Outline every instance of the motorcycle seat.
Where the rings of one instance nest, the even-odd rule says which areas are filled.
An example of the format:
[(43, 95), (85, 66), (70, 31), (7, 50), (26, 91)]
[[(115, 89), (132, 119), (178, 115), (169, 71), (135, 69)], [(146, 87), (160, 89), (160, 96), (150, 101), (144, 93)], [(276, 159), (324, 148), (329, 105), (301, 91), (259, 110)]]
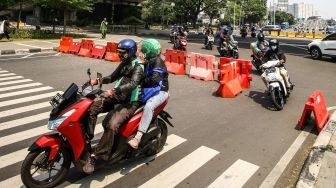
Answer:
[(134, 113), (133, 116), (134, 116), (143, 111), (145, 105), (141, 105)]

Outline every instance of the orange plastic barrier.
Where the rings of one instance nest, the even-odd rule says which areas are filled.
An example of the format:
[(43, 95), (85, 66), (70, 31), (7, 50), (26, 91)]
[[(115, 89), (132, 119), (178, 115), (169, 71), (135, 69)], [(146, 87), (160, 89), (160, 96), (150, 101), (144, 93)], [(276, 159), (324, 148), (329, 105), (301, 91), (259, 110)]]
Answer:
[(102, 59), (104, 55), (106, 50), (106, 46), (102, 45), (94, 45), (93, 49), (92, 50), (92, 54), (91, 52), (92, 57)]
[(169, 72), (178, 75), (182, 75), (186, 74), (186, 62), (187, 54), (185, 51), (171, 50), (167, 49), (166, 51), (165, 58), (165, 63)]
[(78, 54), (79, 56), (90, 57), (91, 57), (91, 52), (94, 44), (93, 40), (86, 40), (82, 39), (81, 46), (80, 50)]
[(216, 72), (215, 67), (216, 64), (217, 66), (217, 63), (215, 59), (215, 56), (211, 55), (200, 54), (196, 53), (191, 53), (190, 56), (190, 70), (189, 77), (206, 81), (210, 81), (214, 80), (214, 73)]
[(252, 75), (250, 75), (250, 71), (251, 71), (253, 67), (251, 61), (249, 60), (243, 60), (237, 59), (238, 65), (239, 68), (237, 70), (240, 72), (237, 72), (240, 83), (243, 89), (244, 88), (250, 88), (250, 83), (252, 80)]
[(58, 51), (61, 52), (68, 53), (70, 46), (73, 41), (74, 40), (70, 37), (66, 37), (62, 36), (61, 38), (60, 45), (58, 48)]
[[(221, 57), (220, 60), (218, 67), (219, 71), (221, 66), (221, 65), (229, 63), (235, 60), (232, 58)], [(218, 79), (219, 81), (223, 78), (221, 78), (221, 74), (218, 74)]]
[(223, 97), (228, 98), (232, 98), (236, 96), (243, 91), (239, 81), (237, 71), (237, 62), (235, 61), (230, 63), (220, 65), (220, 72), (221, 76), (220, 85), (216, 93), (220, 96)]
[(68, 53), (77, 54), (78, 54), (79, 51), (81, 46), (81, 42), (72, 42), (69, 49)]
[(324, 97), (321, 91), (317, 90), (308, 98), (306, 103), (301, 117), (298, 123), (297, 127), (298, 129), (302, 129), (304, 125), (305, 121), (308, 117), (310, 117), (312, 110), (314, 113), (315, 120), (316, 122), (317, 130), (320, 132), (323, 128), (327, 122), (329, 118), (329, 113), (328, 115), (327, 108), (325, 102)]
[(119, 53), (118, 55), (117, 50), (118, 43), (111, 42), (107, 42), (106, 50), (105, 59), (106, 60), (114, 62), (119, 62), (121, 61), (119, 57)]

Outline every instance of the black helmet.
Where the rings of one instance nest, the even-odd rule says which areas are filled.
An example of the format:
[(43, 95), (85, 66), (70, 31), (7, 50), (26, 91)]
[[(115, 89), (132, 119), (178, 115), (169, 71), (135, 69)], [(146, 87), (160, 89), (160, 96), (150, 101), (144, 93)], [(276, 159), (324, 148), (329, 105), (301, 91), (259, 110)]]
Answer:
[(279, 41), (276, 39), (271, 39), (269, 43), (270, 48), (274, 51), (277, 51), (279, 47)]
[(265, 37), (263, 33), (259, 33), (257, 37), (259, 41), (264, 41)]

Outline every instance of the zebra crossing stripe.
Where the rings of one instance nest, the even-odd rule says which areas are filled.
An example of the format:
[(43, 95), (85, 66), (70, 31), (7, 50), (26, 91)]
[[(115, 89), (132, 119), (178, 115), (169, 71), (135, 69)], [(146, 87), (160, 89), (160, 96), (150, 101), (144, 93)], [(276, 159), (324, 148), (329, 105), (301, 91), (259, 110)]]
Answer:
[(36, 88), (32, 89), (30, 89), (19, 91), (13, 92), (2, 94), (0, 94), (0, 98), (10, 97), (20, 95), (31, 93), (36, 92), (48, 90), (53, 89), (53, 88), (49, 86), (45, 86), (45, 87)]
[[(102, 171), (98, 171), (93, 174), (82, 179), (66, 187), (67, 188), (71, 188), (92, 187), (103, 187), (121, 178), (126, 175), (125, 172), (131, 173), (133, 171), (139, 168), (145, 164), (155, 159), (155, 156), (150, 156), (152, 157), (143, 158), (129, 164), (121, 166), (114, 166), (114, 168), (107, 170)], [(172, 134), (167, 137), (167, 141), (166, 144), (161, 152), (157, 154), (157, 158), (158, 157), (162, 155), (183, 143), (187, 140), (176, 135)]]
[(20, 79), (22, 80), (18, 80), (6, 82), (1, 82), (0, 85), (1, 86), (14, 84), (27, 82), (34, 81), (30, 79)]
[(0, 78), (0, 81), (5, 81), (17, 79), (23, 78), (23, 76), (14, 76), (12, 77)]
[(10, 110), (4, 111), (1, 112), (0, 117), (1, 118), (9, 116), (18, 114), (34, 110), (51, 106), (49, 102), (43, 102), (41, 103), (35, 104), (22, 107), (16, 108)]
[(50, 112), (46, 112), (38, 114), (35, 115), (22, 118), (2, 123), (0, 123), (0, 131), (15, 127), (20, 126), (26, 124), (32, 123), (38, 121), (49, 118)]
[[(51, 132), (47, 127), (47, 125), (43, 125), (35, 128), (20, 132), (8, 135), (0, 138), (0, 147), (11, 144), (27, 139), (35, 137), (46, 133)], [(96, 126), (96, 127), (95, 131), (100, 132), (104, 131), (102, 126)], [(106, 115), (106, 114), (107, 113), (98, 115), (98, 117), (100, 117)]]
[(173, 165), (157, 175), (139, 187), (140, 188), (156, 188), (158, 187), (173, 188), (193, 173), (219, 153), (219, 152), (210, 148), (203, 146), (201, 146), (196, 150), (191, 153)]
[[(15, 99), (2, 102), (0, 102), (0, 107), (8, 106), (11, 105), (18, 104), (26, 102), (29, 102), (41, 99), (48, 98), (53, 96), (57, 93), (61, 93), (56, 91), (57, 92), (51, 92), (38, 95), (27, 97)], [(1, 91), (1, 87), (0, 89)]]
[(0, 69), (1, 70), (0, 73), (8, 73), (8, 71), (4, 70), (2, 70)]
[[(18, 162), (23, 161), (25, 156), (27, 155), (29, 151), (25, 148), (15, 152), (7, 154), (8, 155), (0, 156), (0, 168), (5, 168), (3, 167), (9, 166)], [(97, 127), (96, 133), (95, 136), (102, 132), (103, 130), (101, 124), (98, 124)], [(101, 127), (102, 128), (98, 128), (99, 127)], [(95, 140), (97, 140), (96, 138)]]
[(1, 87), (0, 92), (12, 90), (25, 88), (30, 87), (43, 85), (40, 83), (31, 83), (29, 84), (18, 85), (7, 87), (2, 88)]
[(211, 184), (207, 187), (210, 188), (220, 188), (225, 187), (236, 188), (240, 188), (244, 186), (244, 185), (250, 178), (259, 168), (259, 166), (250, 163), (239, 159), (233, 164), (222, 174)]
[(7, 77), (17, 75), (13, 73), (8, 73), (6, 74), (0, 74), (0, 77)]

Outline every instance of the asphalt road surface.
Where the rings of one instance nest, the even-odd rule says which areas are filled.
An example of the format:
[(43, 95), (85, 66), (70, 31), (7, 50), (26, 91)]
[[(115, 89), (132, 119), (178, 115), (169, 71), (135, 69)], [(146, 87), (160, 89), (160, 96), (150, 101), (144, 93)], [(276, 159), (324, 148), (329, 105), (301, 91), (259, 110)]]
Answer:
[[(273, 185), (277, 187), (286, 187), (294, 184), (305, 154), (312, 144), (316, 136), (316, 132), (313, 128), (312, 133), (296, 130), (295, 127), (300, 116), (307, 98), (314, 90), (319, 89), (323, 92), (328, 106), (335, 106), (336, 76), (336, 64), (329, 60), (315, 61), (305, 55), (291, 55), (296, 53), (294, 48), (291, 54), (287, 54), (288, 61), (287, 65), (290, 75), (296, 86), (283, 111), (275, 111), (269, 97), (264, 93), (265, 87), (257, 74), (253, 74), (252, 87), (243, 91), (238, 97), (232, 99), (218, 97), (214, 94), (219, 85), (216, 81), (208, 82), (192, 79), (187, 76), (170, 75), (170, 100), (166, 109), (173, 117), (174, 128), (169, 128), (169, 137), (164, 150), (154, 160), (144, 159), (140, 162), (134, 162), (112, 166), (107, 166), (90, 176), (77, 173), (75, 169), (71, 169), (67, 179), (60, 187), (129, 187), (159, 187), (233, 187), (258, 187), (262, 185)], [(39, 135), (48, 132), (46, 125), (48, 114), (51, 108), (47, 101), (58, 91), (63, 91), (73, 82), (79, 85), (87, 80), (86, 70), (90, 67), (92, 72), (100, 72), (104, 75), (110, 74), (118, 64), (102, 60), (81, 57), (67, 54), (52, 53), (32, 55), (28, 57), (22, 56), (0, 57), (0, 187), (18, 187), (22, 185), (20, 177), (20, 167), (29, 147)], [(188, 51), (209, 54), (217, 55), (216, 50), (210, 51), (202, 49), (202, 44), (196, 44), (188, 43)], [(241, 59), (249, 59), (250, 49), (240, 49)], [(167, 40), (159, 40), (165, 49), (172, 46)], [(293, 145), (299, 148), (298, 152), (292, 152)], [(101, 133), (97, 132), (95, 139), (99, 139)], [(286, 51), (292, 51), (285, 46), (281, 46)], [(281, 161), (290, 160), (284, 166)], [(106, 84), (105, 89), (112, 86)]]

